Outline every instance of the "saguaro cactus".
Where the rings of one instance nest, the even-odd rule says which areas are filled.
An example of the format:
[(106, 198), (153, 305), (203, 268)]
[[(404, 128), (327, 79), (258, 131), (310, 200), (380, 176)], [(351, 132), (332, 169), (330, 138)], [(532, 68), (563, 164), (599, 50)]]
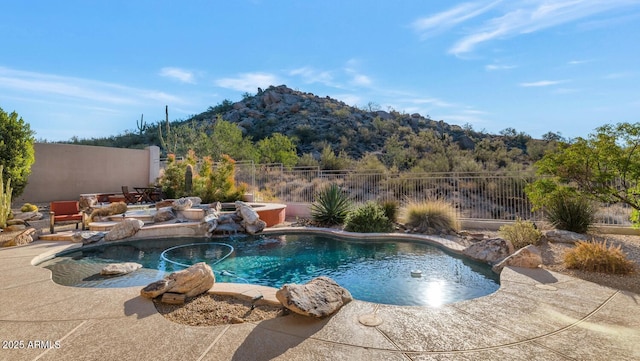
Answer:
[(12, 189), (10, 185), (11, 179), (9, 178), (5, 186), (4, 182), (2, 178), (3, 171), (3, 167), (4, 166), (0, 165), (0, 228), (5, 228), (7, 220), (11, 211), (11, 201)]
[(192, 195), (193, 174), (193, 166), (190, 164), (188, 164), (185, 171), (185, 194), (188, 195)]

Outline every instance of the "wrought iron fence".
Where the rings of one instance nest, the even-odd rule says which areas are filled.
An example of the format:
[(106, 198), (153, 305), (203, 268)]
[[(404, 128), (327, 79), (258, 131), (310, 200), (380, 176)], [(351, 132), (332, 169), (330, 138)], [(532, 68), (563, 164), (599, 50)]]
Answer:
[[(316, 167), (294, 168), (287, 169), (280, 164), (259, 164), (238, 162), (236, 166), (236, 182), (244, 182), (253, 194), (256, 201), (276, 201), (290, 203), (313, 203), (318, 191), (332, 183), (338, 184), (355, 203), (364, 203), (368, 201), (396, 201), (400, 207), (410, 202), (419, 202), (427, 200), (440, 200), (452, 205), (458, 217), (462, 218), (496, 220), (514, 220), (518, 218), (536, 221), (542, 220), (542, 212), (531, 210), (532, 206), (524, 191), (526, 185), (536, 179), (532, 172), (506, 173), (394, 173), (378, 173), (353, 170), (332, 171), (322, 170)], [(603, 204), (596, 215), (596, 225), (630, 225), (629, 219), (630, 209), (622, 204)]]

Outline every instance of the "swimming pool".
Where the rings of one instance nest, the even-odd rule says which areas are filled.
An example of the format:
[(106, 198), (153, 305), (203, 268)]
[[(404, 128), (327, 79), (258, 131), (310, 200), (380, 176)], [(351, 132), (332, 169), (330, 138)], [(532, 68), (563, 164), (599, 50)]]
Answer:
[[(142, 240), (88, 247), (67, 252), (40, 264), (52, 271), (54, 282), (64, 285), (82, 287), (115, 287), (144, 286), (188, 265), (203, 261), (211, 265), (216, 275), (216, 282), (234, 282), (264, 285), (278, 288), (287, 283), (303, 283), (322, 275), (330, 277), (349, 290), (356, 299), (378, 303), (400, 305), (440, 305), (483, 296), (495, 292), (499, 287), (498, 276), (492, 272), (489, 266), (450, 254), (437, 247), (422, 243), (389, 239), (384, 241), (343, 239), (331, 236), (301, 233), (280, 235), (236, 236), (211, 240), (202, 238), (182, 238)], [(139, 262), (144, 268), (124, 276), (114, 277), (100, 276), (100, 271), (104, 265), (116, 262)]]

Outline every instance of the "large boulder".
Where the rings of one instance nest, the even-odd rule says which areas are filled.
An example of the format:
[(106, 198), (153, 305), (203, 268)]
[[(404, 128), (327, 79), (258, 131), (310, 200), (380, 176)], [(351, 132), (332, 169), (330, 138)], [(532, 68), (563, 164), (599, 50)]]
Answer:
[(100, 275), (122, 275), (130, 273), (137, 270), (137, 269), (142, 268), (142, 265), (134, 262), (127, 262), (123, 263), (115, 263), (109, 264), (102, 268)]
[(128, 238), (134, 235), (143, 227), (144, 223), (143, 221), (136, 219), (125, 219), (119, 222), (105, 235), (104, 240), (107, 241), (114, 241), (122, 239)]
[(506, 257), (514, 253), (514, 247), (511, 241), (500, 238), (492, 238), (477, 242), (464, 249), (463, 254), (475, 260), (480, 261), (487, 262), (491, 264), (494, 264), (500, 261)]
[(328, 316), (338, 311), (344, 305), (353, 300), (349, 291), (338, 285), (333, 279), (322, 276), (313, 279), (304, 285), (292, 284), (286, 284), (276, 292), (276, 298), (288, 309), (296, 313), (307, 316), (318, 318)]
[(187, 297), (193, 297), (208, 291), (215, 284), (215, 277), (211, 268), (205, 262), (200, 262), (184, 270), (172, 273), (163, 279), (152, 283), (141, 290), (141, 296), (148, 298), (154, 298), (167, 292), (179, 294), (183, 294)]
[(543, 263), (541, 253), (537, 247), (533, 245), (529, 245), (520, 249), (497, 264), (492, 267), (492, 270), (497, 273), (500, 273), (505, 266), (509, 266), (527, 268), (537, 268)]
[(236, 209), (236, 213), (242, 218), (241, 225), (246, 231), (248, 233), (253, 235), (258, 233), (262, 231), (266, 226), (266, 222), (259, 219), (259, 214), (248, 204), (244, 202), (240, 201), (236, 201), (235, 204)]
[(252, 224), (247, 224), (243, 222), (242, 226), (244, 227), (245, 231), (249, 234), (254, 235), (263, 231), (266, 227), (266, 222), (259, 219), (254, 223)]
[(259, 220), (259, 216), (257, 212), (251, 206), (244, 202), (240, 201), (235, 202), (236, 211), (242, 218), (245, 223), (249, 224), (253, 224)]

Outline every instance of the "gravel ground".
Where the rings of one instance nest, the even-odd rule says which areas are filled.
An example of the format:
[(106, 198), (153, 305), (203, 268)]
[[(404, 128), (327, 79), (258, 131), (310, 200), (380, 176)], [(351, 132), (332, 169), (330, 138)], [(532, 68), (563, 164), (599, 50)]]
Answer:
[(250, 300), (244, 300), (231, 296), (205, 294), (190, 299), (183, 305), (175, 305), (165, 304), (157, 300), (153, 301), (159, 313), (169, 320), (179, 323), (194, 326), (207, 326), (229, 324), (234, 324), (248, 322), (256, 322), (267, 319), (270, 319), (284, 315), (282, 307), (266, 305), (256, 305), (252, 309)]

